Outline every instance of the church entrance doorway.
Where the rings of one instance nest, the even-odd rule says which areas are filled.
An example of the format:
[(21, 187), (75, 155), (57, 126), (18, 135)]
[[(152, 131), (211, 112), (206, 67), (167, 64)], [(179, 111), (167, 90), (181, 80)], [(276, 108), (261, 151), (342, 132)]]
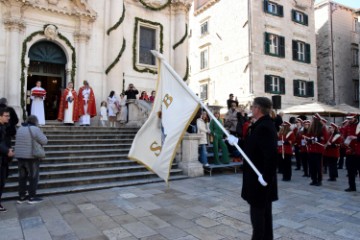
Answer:
[(55, 43), (48, 41), (41, 41), (36, 43), (30, 48), (29, 53), (30, 65), (29, 63), (27, 82), (27, 113), (30, 115), (31, 104), (30, 91), (35, 86), (37, 81), (41, 81), (43, 87), (47, 93), (44, 101), (45, 119), (48, 120), (56, 120), (57, 116), (60, 98), (61, 94), (61, 90), (65, 88), (66, 84), (66, 74), (65, 67), (67, 60), (64, 51)]

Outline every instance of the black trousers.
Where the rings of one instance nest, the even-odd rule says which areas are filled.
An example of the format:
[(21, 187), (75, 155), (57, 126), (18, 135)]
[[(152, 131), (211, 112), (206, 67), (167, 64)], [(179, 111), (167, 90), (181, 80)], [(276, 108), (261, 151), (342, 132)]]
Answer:
[(284, 155), (283, 164), (283, 180), (284, 180), (288, 181), (291, 180), (292, 174), (292, 170), (291, 161), (292, 155), (288, 154), (286, 154)]
[(294, 148), (295, 157), (296, 161), (296, 169), (299, 169), (300, 171), (302, 163), (299, 150), (299, 146), (297, 145), (295, 145)]
[(329, 172), (329, 178), (332, 179), (336, 179), (338, 177), (337, 162), (338, 158), (334, 157), (327, 157), (324, 156), (324, 162), (325, 160), (328, 164)]
[(359, 172), (360, 174), (360, 156), (351, 155), (347, 155), (346, 158), (347, 167), (348, 177), (349, 188), (356, 190), (356, 184), (355, 182), (356, 176)]
[(300, 152), (300, 156), (302, 163), (304, 175), (309, 176), (308, 161), (308, 153), (306, 152)]
[(272, 214), (272, 202), (268, 202), (264, 207), (259, 207), (251, 206), (250, 204), (250, 214), (251, 222), (253, 229), (253, 234), (251, 239), (254, 240), (271, 240), (273, 239), (273, 235)]
[[(24, 198), (26, 196), (26, 192), (28, 192), (30, 198), (32, 198), (36, 196), (36, 192), (39, 179), (39, 166), (40, 160), (38, 159), (18, 159), (19, 179), (19, 196), (20, 198)], [(28, 186), (27, 182), (29, 182)]]
[(340, 149), (340, 156), (338, 164), (338, 168), (342, 169), (344, 165), (344, 160), (346, 153), (346, 149), (342, 147)]
[(1, 159), (0, 162), (0, 202), (1, 204), (1, 199), (3, 191), (5, 186), (5, 182), (7, 177), (7, 167), (1, 164)]
[(308, 153), (309, 164), (309, 168), (310, 176), (312, 180), (312, 182), (317, 183), (321, 183), (322, 181), (322, 154), (320, 153)]

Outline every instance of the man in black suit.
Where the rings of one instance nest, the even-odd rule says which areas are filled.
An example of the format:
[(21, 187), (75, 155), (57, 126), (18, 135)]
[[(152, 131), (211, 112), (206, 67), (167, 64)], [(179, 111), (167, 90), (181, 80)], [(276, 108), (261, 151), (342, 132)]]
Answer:
[(243, 171), (243, 177), (242, 198), (248, 202), (250, 206), (250, 215), (253, 228), (253, 233), (252, 240), (268, 240), (273, 239), (272, 212), (272, 202), (278, 200), (277, 180), (276, 171), (277, 147), (277, 133), (273, 122), (269, 114), (272, 107), (272, 103), (270, 99), (263, 97), (258, 97), (253, 100), (252, 111), (253, 116), (256, 120), (249, 129), (248, 134), (245, 140), (245, 144), (244, 148), (245, 152), (257, 168), (262, 174), (264, 179), (267, 183), (267, 186), (262, 186), (258, 180), (258, 177), (245, 160)]

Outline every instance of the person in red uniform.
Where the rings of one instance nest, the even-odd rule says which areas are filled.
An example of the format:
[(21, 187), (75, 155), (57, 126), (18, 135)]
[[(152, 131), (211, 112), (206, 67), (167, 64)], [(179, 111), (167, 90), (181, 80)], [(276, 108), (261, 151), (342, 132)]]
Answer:
[(296, 166), (295, 170), (301, 170), (301, 166), (302, 166), (301, 162), (300, 151), (300, 146), (299, 141), (300, 133), (303, 127), (303, 120), (300, 118), (296, 118), (295, 122), (296, 126), (293, 130), (294, 134), (296, 139), (293, 145), (294, 146), (294, 150), (296, 162)]
[(76, 91), (73, 88), (73, 83), (69, 82), (66, 89), (64, 91), (60, 100), (60, 103), (58, 115), (58, 121), (63, 121), (64, 124), (69, 125), (74, 125), (74, 123), (78, 121), (79, 117), (78, 112), (78, 103)]
[(329, 129), (330, 138), (328, 140), (326, 144), (326, 147), (323, 156), (324, 161), (328, 163), (329, 171), (329, 177), (328, 181), (335, 181), (338, 176), (337, 166), (337, 162), (340, 156), (340, 146), (343, 141), (341, 134), (340, 134), (338, 126), (334, 123), (331, 123)]
[(348, 174), (348, 181), (349, 187), (345, 191), (349, 192), (356, 191), (356, 187), (355, 180), (357, 174), (360, 169), (359, 164), (360, 166), (360, 141), (359, 137), (360, 135), (360, 131), (357, 131), (358, 125), (359, 125), (358, 120), (356, 114), (351, 114), (346, 117), (349, 119), (348, 125), (345, 127), (344, 134), (344, 143), (347, 147), (346, 154), (346, 166)]
[[(346, 153), (347, 145), (346, 147), (343, 141), (342, 144), (340, 146), (340, 157), (339, 159), (337, 168), (339, 169), (343, 169), (344, 164), (344, 160)], [(341, 135), (344, 141), (345, 130), (346, 132), (346, 127), (348, 124), (349, 120), (347, 119), (342, 122), (342, 126), (339, 129)]]
[(328, 139), (328, 133), (326, 127), (323, 123), (322, 119), (319, 114), (316, 113), (313, 117), (313, 119), (309, 129), (307, 140), (308, 152), (309, 168), (310, 176), (312, 181), (310, 185), (318, 186), (322, 186), (322, 155), (324, 151), (324, 145)]
[(306, 139), (310, 136), (308, 135), (310, 124), (311, 124), (310, 120), (304, 120), (303, 125), (303, 127), (298, 135), (299, 135), (299, 141), (298, 139), (299, 149), (299, 153), (301, 160), (303, 168), (303, 173), (304, 171), (303, 177), (309, 177), (309, 173), (308, 150), (307, 143)]
[(83, 86), (79, 89), (78, 93), (78, 97), (79, 123), (80, 126), (84, 125), (85, 126), (89, 126), (90, 124), (90, 118), (91, 118), (97, 115), (96, 106), (95, 96), (93, 90), (89, 85), (88, 81), (84, 80), (83, 82)]
[(292, 147), (294, 142), (295, 142), (295, 137), (294, 132), (290, 129), (291, 125), (288, 121), (284, 121), (282, 125), (278, 134), (278, 156), (281, 162), (281, 164), (283, 176), (282, 180), (285, 181), (290, 181), (292, 175), (291, 160), (293, 153)]

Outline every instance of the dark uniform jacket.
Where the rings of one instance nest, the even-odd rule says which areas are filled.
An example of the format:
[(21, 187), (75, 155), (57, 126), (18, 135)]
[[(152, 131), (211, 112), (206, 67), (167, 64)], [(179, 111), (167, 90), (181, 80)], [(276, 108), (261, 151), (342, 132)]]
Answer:
[(5, 163), (9, 149), (9, 148), (6, 143), (6, 125), (0, 124), (0, 163), (2, 166), (3, 162)]
[(251, 205), (257, 207), (265, 207), (266, 203), (278, 200), (277, 178), (276, 174), (277, 156), (277, 133), (272, 120), (268, 114), (259, 119), (249, 128), (247, 138), (246, 136), (244, 151), (263, 176), (268, 185), (265, 187), (260, 184), (258, 180), (258, 177), (246, 161), (244, 161), (243, 176), (242, 198), (247, 201)]

